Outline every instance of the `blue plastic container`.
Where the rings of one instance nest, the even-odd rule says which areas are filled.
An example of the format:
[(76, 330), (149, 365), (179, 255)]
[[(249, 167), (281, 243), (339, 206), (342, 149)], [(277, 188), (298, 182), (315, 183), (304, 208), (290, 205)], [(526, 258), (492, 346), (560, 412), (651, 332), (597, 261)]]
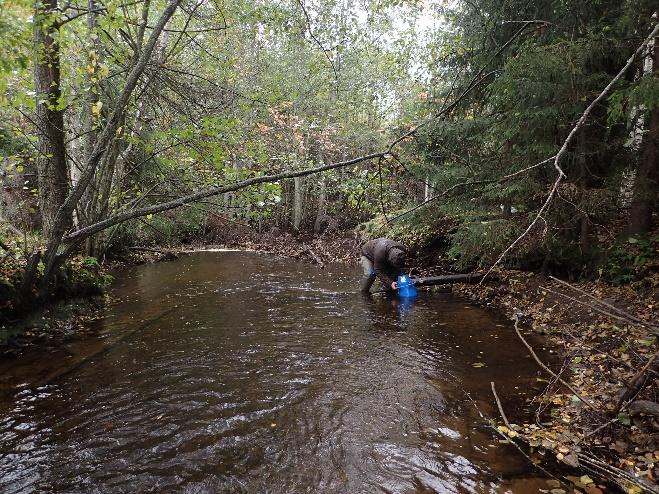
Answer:
[(398, 289), (398, 293), (399, 297), (404, 298), (415, 298), (417, 295), (417, 291), (412, 281), (409, 276), (404, 274), (398, 277), (397, 281)]

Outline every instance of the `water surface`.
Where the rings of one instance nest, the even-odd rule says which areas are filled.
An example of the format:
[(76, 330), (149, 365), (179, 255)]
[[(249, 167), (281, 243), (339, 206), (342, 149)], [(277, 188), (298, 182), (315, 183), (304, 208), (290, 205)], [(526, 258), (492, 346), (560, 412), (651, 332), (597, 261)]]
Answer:
[(411, 305), (377, 295), (367, 297), (355, 292), (359, 273), (357, 266), (329, 266), (325, 271), (308, 264), (243, 251), (193, 254), (174, 262), (136, 267), (119, 274), (112, 289), (113, 300), (100, 320), (101, 336), (50, 356), (13, 365), (14, 375), (0, 401), (0, 492), (14, 492), (357, 493), (536, 492), (547, 485), (512, 448), (501, 444), (479, 417), (476, 405), (485, 415), (496, 416), (489, 384), (494, 380), (510, 415), (519, 415), (524, 390), (535, 382), (536, 368), (506, 321), (451, 295), (424, 293)]

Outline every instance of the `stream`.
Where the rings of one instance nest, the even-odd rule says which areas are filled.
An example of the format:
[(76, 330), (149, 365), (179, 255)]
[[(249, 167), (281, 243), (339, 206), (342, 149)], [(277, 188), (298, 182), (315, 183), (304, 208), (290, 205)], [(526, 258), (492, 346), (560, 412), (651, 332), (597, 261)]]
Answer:
[(479, 415), (499, 416), (489, 385), (493, 380), (511, 421), (522, 420), (525, 394), (537, 386), (537, 365), (529, 357), (506, 319), (447, 293), (422, 293), (408, 304), (376, 294), (367, 297), (357, 292), (360, 269), (356, 266), (332, 265), (323, 270), (314, 265), (252, 252), (200, 252), (172, 262), (134, 267), (118, 273), (111, 289), (111, 300), (97, 324), (100, 334), (45, 356), (14, 362), (4, 370), (4, 385), (0, 398), (0, 493), (60, 492), (75, 493), (171, 492), (202, 493), (534, 493), (548, 488), (546, 480), (512, 447), (501, 442)]

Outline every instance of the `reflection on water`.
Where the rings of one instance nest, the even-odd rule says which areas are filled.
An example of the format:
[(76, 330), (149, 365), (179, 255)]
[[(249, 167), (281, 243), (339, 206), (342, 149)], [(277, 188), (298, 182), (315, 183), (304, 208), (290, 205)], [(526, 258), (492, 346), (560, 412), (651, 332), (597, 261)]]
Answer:
[(326, 492), (330, 493), (535, 492), (547, 485), (485, 428), (463, 390), (469, 391), (484, 414), (493, 414), (488, 382), (495, 381), (505, 403), (518, 402), (537, 371), (506, 324), (452, 296), (422, 294), (415, 300), (401, 301), (379, 295), (365, 296), (356, 292), (359, 270), (335, 265), (322, 272), (313, 266), (251, 253), (200, 253), (171, 263), (140, 267), (118, 277), (113, 292), (116, 299), (101, 322), (106, 338), (86, 343), (96, 349), (84, 363), (49, 362), (49, 373), (35, 371), (0, 404), (0, 492)]

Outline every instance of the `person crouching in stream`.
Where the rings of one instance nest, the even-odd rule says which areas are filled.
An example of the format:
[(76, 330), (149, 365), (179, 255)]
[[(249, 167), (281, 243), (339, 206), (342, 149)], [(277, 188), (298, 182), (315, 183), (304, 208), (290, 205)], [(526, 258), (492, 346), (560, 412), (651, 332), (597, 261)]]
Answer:
[(360, 288), (362, 292), (369, 292), (372, 285), (377, 277), (382, 283), (386, 291), (393, 291), (397, 289), (396, 278), (403, 273), (407, 257), (407, 249), (405, 245), (399, 242), (384, 238), (379, 238), (366, 242), (361, 249), (361, 258), (360, 262), (364, 272), (364, 276), (360, 283)]

